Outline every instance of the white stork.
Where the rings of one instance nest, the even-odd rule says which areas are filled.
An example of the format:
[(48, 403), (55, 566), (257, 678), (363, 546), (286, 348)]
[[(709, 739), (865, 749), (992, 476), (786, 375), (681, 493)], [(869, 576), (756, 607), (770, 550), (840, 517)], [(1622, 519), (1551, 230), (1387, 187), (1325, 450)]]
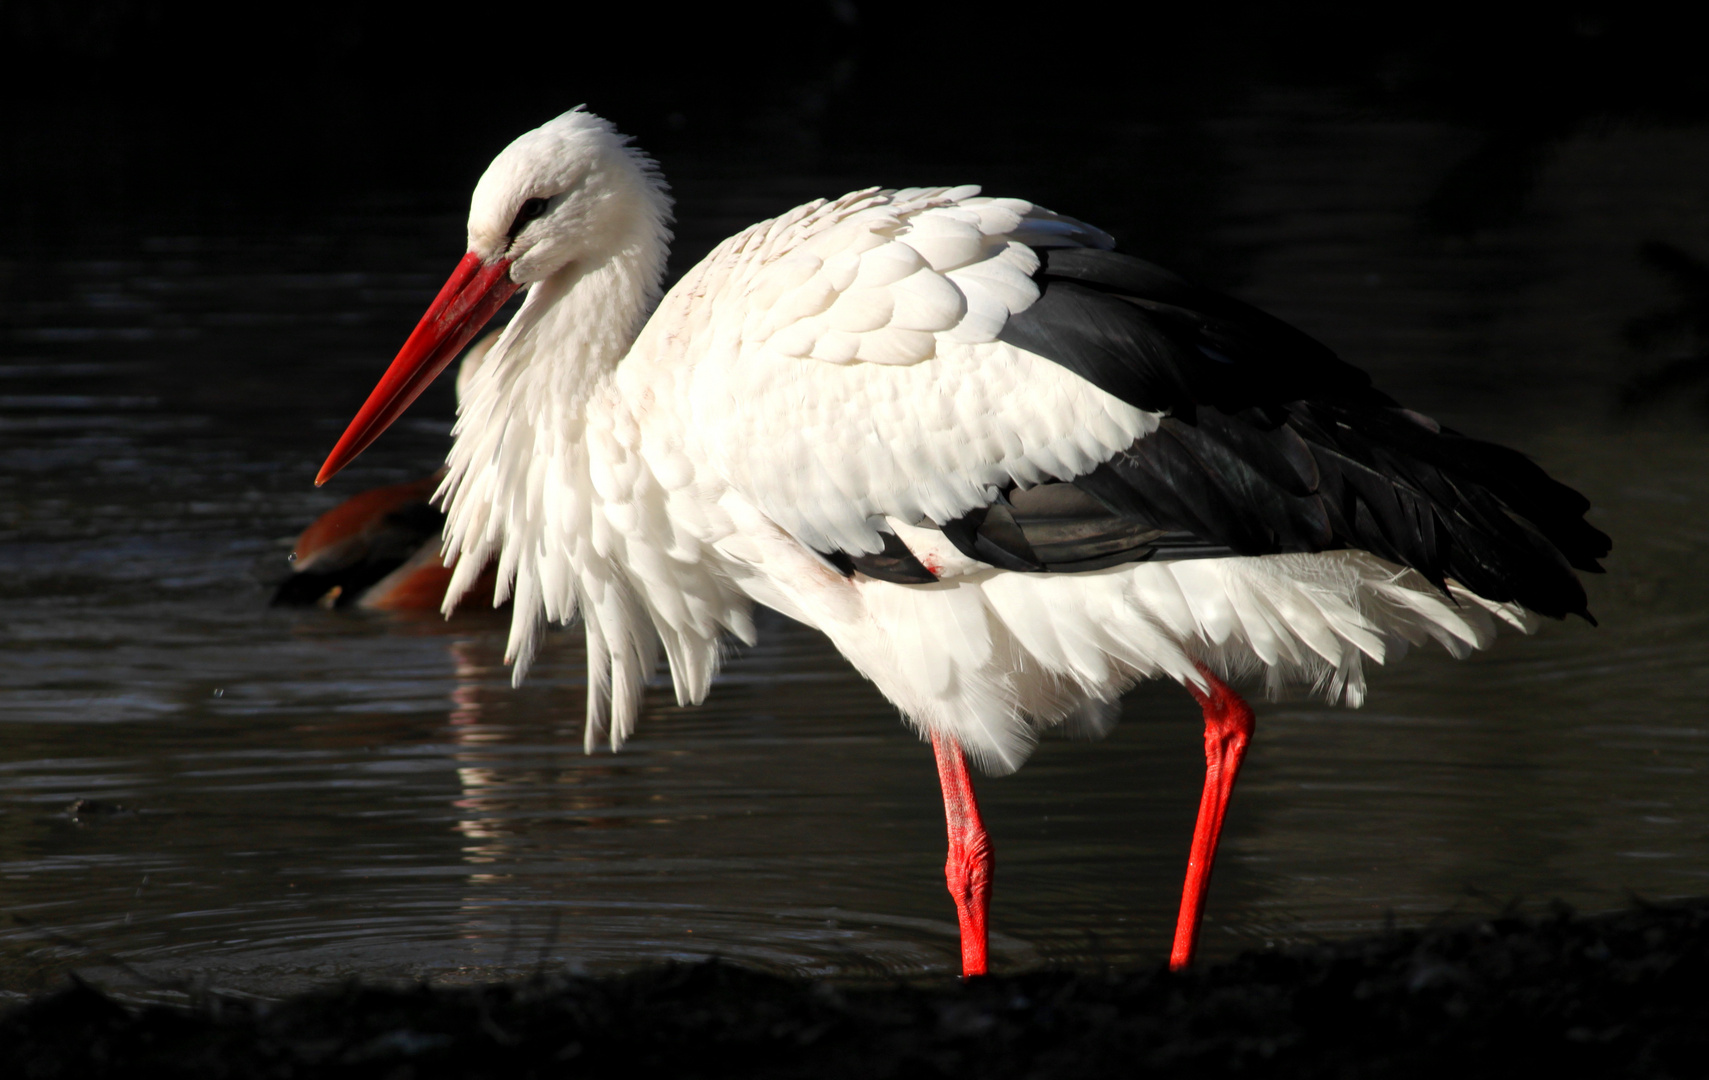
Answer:
[(584, 620), (589, 670), (585, 747), (630, 736), (661, 642), (680, 703), (703, 701), (719, 666), (724, 635), (752, 643), (756, 601), (823, 632), (935, 748), (949, 832), (948, 880), (959, 914), (965, 975), (984, 973), (992, 857), (965, 759), (999, 775), (1020, 767), (1041, 729), (1067, 721), (1105, 727), (1122, 692), (1143, 677), (1176, 679), (1204, 708), (1208, 768), (1170, 964), (1190, 962), (1225, 808), (1253, 726), (1253, 711), (1223, 680), (1260, 673), (1270, 690), (1295, 682), (1353, 706), (1364, 698), (1363, 661), (1385, 662), (1431, 638), (1459, 657), (1491, 643), (1497, 622), (1530, 631), (1537, 616), (1589, 615), (1575, 570), (1595, 571), (1610, 542), (1581, 518), (1589, 504), (1515, 451), (1464, 437), (1400, 406), (1321, 344), (1271, 316), (1121, 252), (1105, 232), (1019, 199), (982, 197), (976, 187), (864, 190), (802, 206), (726, 239), (661, 299), (672, 205), (656, 166), (603, 120), (578, 108), (520, 137), (496, 157), (473, 191), (466, 254), (319, 473), (323, 483), (381, 434), (518, 288), (528, 296), (466, 391), (442, 487), (450, 609), (492, 558), (498, 559), (498, 601), (515, 598), (507, 655), (520, 682), (548, 621)]

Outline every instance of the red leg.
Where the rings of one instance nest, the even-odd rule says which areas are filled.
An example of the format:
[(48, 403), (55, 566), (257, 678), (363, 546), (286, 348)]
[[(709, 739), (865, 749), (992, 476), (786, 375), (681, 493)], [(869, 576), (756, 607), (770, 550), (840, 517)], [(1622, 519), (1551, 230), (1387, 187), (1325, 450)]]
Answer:
[(1187, 688), (1202, 708), (1205, 721), (1206, 773), (1170, 961), (1171, 970), (1182, 970), (1190, 964), (1195, 950), (1210, 878), (1228, 802), (1255, 725), (1254, 713), (1248, 704), (1200, 662), (1196, 665), (1206, 682), (1208, 693), (1188, 683)]
[(994, 864), (993, 852), (978, 809), (971, 778), (961, 748), (953, 739), (934, 733), (932, 739), (944, 802), (949, 846), (945, 877), (958, 911), (964, 978), (987, 973), (987, 919)]

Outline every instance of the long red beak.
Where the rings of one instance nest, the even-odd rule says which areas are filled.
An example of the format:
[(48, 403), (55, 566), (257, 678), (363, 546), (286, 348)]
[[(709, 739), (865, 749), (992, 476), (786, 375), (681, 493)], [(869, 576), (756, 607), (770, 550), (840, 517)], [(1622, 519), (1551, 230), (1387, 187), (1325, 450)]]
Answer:
[(451, 362), (519, 287), (507, 275), (512, 260), (504, 259), (485, 265), (477, 254), (469, 253), (462, 259), (325, 462), (314, 483), (319, 487), (353, 460), (389, 427)]

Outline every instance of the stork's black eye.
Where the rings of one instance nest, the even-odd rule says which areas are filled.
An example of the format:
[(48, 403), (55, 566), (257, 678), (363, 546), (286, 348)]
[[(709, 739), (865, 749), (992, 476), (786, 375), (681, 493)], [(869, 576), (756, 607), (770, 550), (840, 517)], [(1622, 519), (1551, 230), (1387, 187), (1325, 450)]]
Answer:
[(545, 198), (530, 198), (522, 204), (509, 232), (509, 236), (513, 238), (531, 221), (543, 215), (548, 208), (549, 200)]

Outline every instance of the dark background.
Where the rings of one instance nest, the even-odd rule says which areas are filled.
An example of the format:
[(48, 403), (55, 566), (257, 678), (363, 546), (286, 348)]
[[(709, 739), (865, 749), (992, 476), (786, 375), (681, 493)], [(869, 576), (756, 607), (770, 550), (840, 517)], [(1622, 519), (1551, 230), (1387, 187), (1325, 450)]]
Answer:
[[(579, 103), (610, 118), (660, 160), (679, 200), (673, 276), (725, 235), (804, 200), (862, 186), (974, 182), (1097, 222), (1131, 251), (1223, 289), (1245, 286), (1254, 249), (1228, 236), (1226, 195), (1242, 178), (1209, 125), (1265, 96), (1298, 92), (1333, 101), (1344, 123), (1430, 124), (1463, 134), (1414, 197), (1415, 240), (1479, 258), (1477, 245), (1525, 218), (1538, 179), (1563, 144), (1599, 130), (1689, 124), (1709, 116), (1709, 75), (1694, 27), (1659, 4), (1583, 3), (1569, 5), (1262, 3), (938, 7), (872, 2), (675, 5), (312, 3), (261, 8), (122, 0), (4, 0), (0, 15), (0, 230), (6, 251), (0, 282), (12, 303), (53, 304), (81, 285), (65, 281), (64, 255), (125, 257), (191, 236), (200, 270), (222, 278), (227, 306), (249, 270), (395, 272), (422, 276), (421, 290), (398, 308), (417, 308), (455, 259), (468, 192), (489, 158), (519, 133)], [(222, 342), (265, 365), (293, 366), (320, 391), (312, 406), (347, 414), (366, 390), (337, 356), (391, 351), (414, 318), (297, 297), (282, 309), (277, 282), (256, 282), (243, 303), (295, 318), (318, 304), (344, 320), (333, 334), (294, 324), (291, 351), (281, 338)], [(1640, 399), (1703, 386), (1708, 263), (1667, 236), (1630, 241), (1631, 257), (1657, 264), (1656, 303), (1667, 303), (1669, 279), (1698, 305), (1626, 334), (1639, 353), (1691, 323), (1690, 363), (1619, 375), (1598, 392)], [(162, 372), (165, 397), (278, 430), (312, 401), (239, 368), (214, 381)], [(1547, 392), (1534, 373), (1512, 372), (1512, 395)], [(443, 387), (426, 407), (449, 410)]]
[[(256, 7), (119, 0), (9, 0), (0, 6), (4, 225), (13, 243), (61, 244), (91, 228), (147, 230), (163, 217), (207, 231), (368, 201), (465, 193), (486, 161), (514, 135), (580, 102), (613, 119), (654, 154), (766, 171), (863, 172), (873, 161), (912, 163), (905, 183), (976, 175), (993, 187), (1024, 178), (1029, 196), (1049, 205), (1133, 208), (1107, 225), (1131, 245), (1213, 277), (1220, 268), (1196, 246), (1193, 216), (1217, 164), (1195, 129), (1205, 118), (1238, 106), (1258, 87), (1336, 88), (1349, 110), (1462, 124), (1480, 136), (1464, 158), (1444, 171), (1419, 214), (1429, 229), (1464, 235), (1510, 222), (1555, 143), (1594, 124), (1696, 120), (1709, 113), (1709, 75), (1698, 32), (1663, 4), (1167, 4), (938, 7), (876, 2), (669, 5), (309, 3)], [(1112, 128), (1149, 128), (1145, 147), (1107, 137)]]

